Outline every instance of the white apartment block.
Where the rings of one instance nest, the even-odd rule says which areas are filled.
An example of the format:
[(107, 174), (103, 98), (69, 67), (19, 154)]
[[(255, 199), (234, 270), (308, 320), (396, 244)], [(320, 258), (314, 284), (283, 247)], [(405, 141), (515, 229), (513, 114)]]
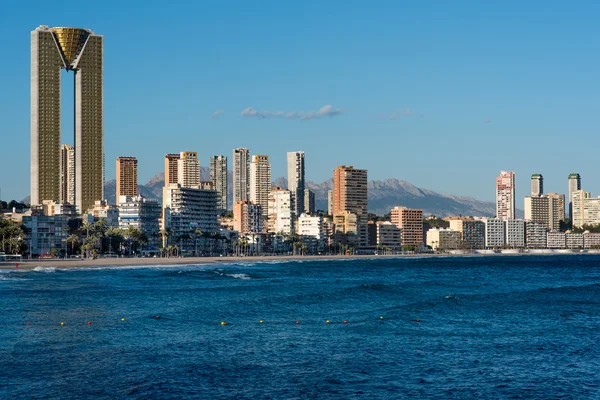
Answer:
[(88, 210), (88, 214), (90, 214), (94, 220), (98, 220), (103, 219), (109, 227), (119, 227), (119, 211), (117, 205), (109, 205), (106, 200), (95, 201), (94, 207)]
[(503, 220), (515, 218), (515, 173), (511, 172), (501, 171), (500, 175), (496, 179), (496, 218), (503, 219)]
[(461, 232), (462, 236), (463, 244), (467, 249), (485, 249), (485, 224), (483, 221), (468, 219), (460, 219), (451, 219), (449, 229)]
[(600, 233), (598, 233), (584, 232), (583, 237), (584, 235), (584, 248), (587, 249), (600, 249)]
[(583, 249), (584, 247), (584, 234), (582, 233), (566, 233), (566, 247), (570, 249)]
[(432, 228), (427, 231), (426, 238), (426, 244), (434, 250), (455, 250), (461, 248), (461, 233), (447, 228)]
[(291, 191), (279, 188), (275, 188), (270, 192), (268, 204), (268, 232), (280, 234), (290, 234), (294, 229), (293, 212), (292, 208), (293, 204), (292, 192)]
[(311, 238), (315, 240), (317, 249), (322, 249), (326, 242), (326, 230), (324, 225), (324, 221), (322, 216), (311, 216), (307, 214), (301, 214), (297, 222), (297, 226), (296, 230), (298, 235), (302, 238)]
[(538, 222), (526, 222), (526, 242), (527, 248), (534, 249), (543, 249), (547, 247), (547, 229), (544, 223)]
[(526, 235), (525, 221), (521, 219), (505, 220), (505, 245), (514, 248), (524, 248)]
[(376, 221), (376, 242), (378, 246), (388, 247), (391, 249), (400, 249), (402, 244), (401, 241), (401, 229), (396, 226), (396, 225), (389, 221)]
[(292, 208), (296, 217), (304, 212), (304, 208), (305, 200), (304, 202), (305, 190), (305, 155), (303, 151), (297, 151), (293, 152), (288, 152), (287, 157), (288, 187), (292, 194), (293, 204)]
[(204, 233), (211, 233), (218, 232), (220, 229), (218, 218), (220, 211), (217, 205), (217, 192), (212, 190), (206, 190), (194, 188), (188, 188), (178, 184), (172, 184), (163, 188), (164, 220), (165, 218), (164, 229), (172, 230), (171, 235), (175, 238), (191, 234), (198, 229)]
[(217, 155), (210, 158), (210, 178), (215, 190), (216, 190), (218, 195), (217, 200), (217, 205), (220, 210), (228, 210), (228, 190), (227, 167), (227, 157), (221, 155)]
[(141, 196), (120, 196), (118, 207), (119, 215), (118, 219), (120, 228), (126, 228), (131, 226), (140, 230), (147, 236), (149, 248), (157, 248), (159, 229), (159, 219), (161, 215), (161, 208), (157, 199), (145, 198)]
[(486, 232), (485, 243), (485, 247), (490, 249), (503, 247), (505, 244), (505, 226), (502, 219), (496, 218), (489, 218), (485, 220), (484, 219)]
[(580, 228), (584, 225), (593, 225), (600, 224), (600, 197), (592, 198), (590, 192), (584, 192), (583, 190), (579, 190), (572, 193), (573, 198), (572, 207), (573, 220), (572, 221), (573, 227)]
[(549, 195), (524, 197), (524, 204), (525, 220), (544, 223), (547, 228), (551, 230), (558, 230), (560, 227), (560, 221), (564, 220), (564, 195), (560, 195), (555, 193), (550, 193)]
[(248, 201), (250, 196), (249, 192), (250, 188), (250, 150), (246, 148), (237, 148), (233, 150), (233, 203), (240, 201)]
[(548, 231), (547, 234), (547, 248), (552, 249), (563, 249), (567, 247), (566, 244), (566, 235), (564, 232), (554, 231)]

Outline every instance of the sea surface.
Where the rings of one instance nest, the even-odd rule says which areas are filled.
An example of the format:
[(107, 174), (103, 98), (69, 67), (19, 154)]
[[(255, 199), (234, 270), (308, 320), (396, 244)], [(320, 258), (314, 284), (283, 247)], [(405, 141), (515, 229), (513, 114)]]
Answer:
[(466, 399), (600, 399), (600, 256), (505, 256), (276, 262), (147, 267), (114, 267), (67, 270), (47, 268), (26, 272), (4, 270), (0, 274), (0, 399), (93, 398), (161, 399), (166, 398), (307, 399), (386, 399), (405, 398)]

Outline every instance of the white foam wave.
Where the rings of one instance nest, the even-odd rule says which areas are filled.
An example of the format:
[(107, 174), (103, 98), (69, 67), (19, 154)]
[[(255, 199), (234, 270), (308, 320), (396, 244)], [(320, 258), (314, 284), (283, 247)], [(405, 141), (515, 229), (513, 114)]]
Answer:
[(252, 278), (249, 275), (241, 273), (235, 273), (233, 274), (225, 274), (225, 276), (227, 276), (237, 279), (247, 280)]
[(33, 269), (33, 271), (39, 272), (50, 273), (54, 273), (58, 270), (54, 267), (42, 267), (38, 266)]

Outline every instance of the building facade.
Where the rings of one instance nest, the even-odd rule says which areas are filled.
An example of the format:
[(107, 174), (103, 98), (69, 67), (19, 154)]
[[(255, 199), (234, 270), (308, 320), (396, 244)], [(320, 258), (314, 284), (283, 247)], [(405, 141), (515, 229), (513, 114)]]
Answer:
[(333, 215), (347, 213), (351, 213), (357, 215), (358, 233), (358, 246), (364, 246), (368, 245), (368, 228), (367, 224), (368, 204), (367, 189), (368, 179), (368, 175), (367, 170), (361, 169), (356, 169), (352, 166), (338, 166), (334, 171), (333, 206)]
[(73, 73), (74, 85), (74, 153), (75, 175), (74, 202), (79, 212), (86, 210), (94, 205), (94, 201), (104, 198), (103, 73), (103, 37), (87, 29), (40, 26), (31, 32), (31, 196), (31, 204), (42, 204), (42, 200), (55, 200), (60, 199), (61, 80), (61, 68)]
[(511, 220), (504, 220), (505, 228), (505, 246), (512, 248), (516, 248), (520, 249), (525, 247), (526, 233), (526, 229), (525, 220), (519, 219), (515, 219)]
[(147, 247), (151, 249), (156, 249), (158, 245), (159, 229), (159, 221), (161, 214), (161, 208), (157, 199), (145, 198), (141, 196), (121, 196), (118, 200), (118, 208), (119, 214), (118, 219), (119, 223), (119, 227), (125, 229), (130, 226), (138, 229), (145, 234), (148, 239)]
[(581, 178), (580, 174), (576, 173), (571, 173), (568, 177), (568, 209), (569, 213), (568, 216), (571, 221), (573, 221), (573, 192), (581, 190)]
[(485, 220), (484, 219), (486, 231), (485, 247), (489, 249), (496, 249), (504, 247), (505, 243), (505, 225), (503, 220), (498, 218), (489, 218)]
[(62, 203), (75, 204), (75, 151), (73, 146), (66, 144), (61, 145), (60, 160), (60, 195), (58, 200)]
[(263, 213), (260, 205), (253, 204), (249, 201), (239, 201), (234, 204), (234, 222), (232, 227), (241, 234), (259, 234), (263, 232)]
[(555, 193), (551, 193), (547, 195), (526, 197), (524, 198), (524, 208), (525, 220), (543, 223), (548, 229), (557, 230), (560, 228), (560, 223), (564, 218), (564, 195), (560, 195)]
[(246, 148), (237, 148), (233, 150), (233, 202), (235, 203), (239, 201), (246, 201), (250, 200), (250, 150)]
[(503, 220), (515, 218), (515, 173), (511, 172), (501, 171), (500, 175), (496, 179), (496, 218), (503, 219)]
[(180, 157), (180, 153), (174, 153), (170, 154), (166, 154), (164, 161), (165, 164), (164, 169), (164, 185), (167, 186), (178, 183), (178, 175), (179, 177), (178, 169), (178, 165)]
[(375, 235), (376, 239), (375, 243), (380, 249), (387, 250), (400, 250), (402, 246), (402, 242), (401, 231), (397, 226), (389, 221), (376, 221), (375, 224)]
[(532, 221), (526, 221), (526, 244), (527, 248), (532, 249), (545, 249), (547, 246), (547, 236), (546, 234), (548, 230), (544, 223)]
[(269, 196), (272, 184), (271, 179), (271, 166), (269, 162), (269, 157), (266, 155), (254, 155), (250, 164), (250, 201), (254, 204), (260, 205), (263, 213), (263, 218), (266, 220), (268, 216), (268, 208)]
[(461, 248), (461, 233), (447, 228), (432, 228), (427, 231), (426, 238), (426, 244), (436, 251), (441, 250), (441, 251), (448, 250), (456, 250)]
[(315, 193), (309, 189), (305, 189), (304, 192), (304, 213), (311, 214), (317, 213), (316, 212), (316, 202)]
[(291, 234), (294, 230), (294, 214), (292, 209), (293, 205), (293, 195), (291, 191), (280, 188), (273, 188), (269, 195), (268, 208), (268, 232), (280, 234)]
[(305, 202), (304, 198), (305, 192), (305, 155), (303, 151), (296, 151), (294, 152), (288, 152), (287, 155), (288, 188), (292, 193), (293, 211), (296, 217), (304, 212), (305, 207)]
[(410, 246), (421, 247), (423, 244), (423, 212), (419, 209), (412, 209), (401, 206), (397, 206), (391, 209), (391, 222), (401, 230), (401, 240), (403, 246)]
[(532, 174), (531, 179), (531, 195), (532, 197), (541, 196), (544, 194), (543, 179), (543, 178), (542, 174)]
[(117, 205), (109, 205), (106, 200), (99, 200), (95, 202), (94, 207), (88, 210), (88, 214), (94, 219), (92, 220), (98, 221), (102, 219), (106, 222), (107, 226), (115, 228), (119, 226), (119, 211)]
[(566, 233), (557, 231), (547, 231), (547, 248), (552, 249), (563, 249), (567, 248), (566, 241)]
[(482, 221), (470, 219), (461, 219), (452, 219), (448, 222), (450, 223), (449, 228), (455, 231), (461, 232), (462, 240), (462, 247), (473, 250), (476, 249), (485, 249), (485, 223)]
[(116, 162), (116, 198), (118, 199), (122, 196), (126, 196), (135, 197), (139, 195), (138, 188), (138, 178), (137, 180), (138, 172), (137, 159), (134, 157), (117, 157)]
[(68, 228), (68, 224), (70, 217), (66, 215), (55, 215), (51, 216), (38, 214), (31, 214), (33, 215), (23, 216), (22, 221), (24, 228), (24, 241), (28, 248), (26, 253), (32, 257), (41, 256), (47, 256), (52, 254), (54, 248), (58, 251), (67, 249), (66, 239), (69, 235)]
[(227, 176), (228, 170), (227, 161), (227, 157), (221, 155), (217, 155), (210, 158), (210, 178), (218, 195), (217, 199), (218, 201), (218, 208), (223, 211), (228, 209), (228, 181)]
[(178, 165), (177, 167), (178, 177), (177, 183), (183, 187), (188, 188), (200, 188), (200, 163), (198, 157), (197, 152), (181, 152), (178, 161), (177, 159)]

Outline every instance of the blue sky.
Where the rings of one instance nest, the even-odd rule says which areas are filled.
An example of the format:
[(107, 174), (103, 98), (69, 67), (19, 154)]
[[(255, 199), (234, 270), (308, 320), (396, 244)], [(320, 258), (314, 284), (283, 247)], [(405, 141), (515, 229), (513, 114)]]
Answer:
[[(600, 13), (600, 2), (534, 1), (379, 1), (228, 2), (224, 1), (180, 1), (82, 2), (6, 2), (1, 5), (0, 122), (0, 184), (3, 199), (24, 198), (29, 192), (29, 93), (30, 31), (41, 25), (85, 27), (104, 35), (106, 179), (114, 179), (114, 159), (121, 154), (139, 157), (140, 183), (161, 171), (165, 152), (198, 151), (204, 167), (213, 153), (230, 156), (233, 147), (250, 147), (251, 153), (271, 156), (274, 177), (285, 175), (285, 152), (305, 150), (307, 179), (320, 182), (331, 177), (333, 167), (342, 163), (368, 169), (370, 179), (398, 178), (435, 191), (494, 200), (494, 180), (501, 169), (517, 172), (517, 205), (522, 209), (522, 197), (528, 193), (531, 173), (543, 173), (547, 191), (567, 192), (567, 174), (579, 171), (584, 189), (600, 195), (600, 174), (597, 167), (599, 114), (600, 29), (596, 26)], [(71, 103), (67, 101), (63, 111), (63, 142), (72, 142)], [(63, 96), (70, 102), (73, 89), (63, 84)]]

